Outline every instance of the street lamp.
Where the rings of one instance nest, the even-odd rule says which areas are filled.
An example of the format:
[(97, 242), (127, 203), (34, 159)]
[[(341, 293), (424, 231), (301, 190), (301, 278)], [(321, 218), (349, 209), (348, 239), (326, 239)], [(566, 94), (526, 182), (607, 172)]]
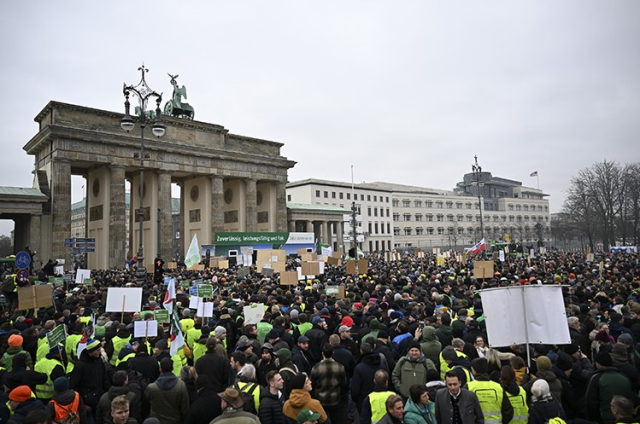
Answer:
[[(165, 132), (165, 127), (161, 120), (161, 115), (160, 104), (162, 100), (162, 95), (155, 92), (146, 84), (145, 75), (149, 70), (143, 65), (137, 69), (141, 72), (141, 81), (135, 86), (123, 84), (123, 93), (125, 97), (125, 114), (121, 121), (121, 128), (128, 133), (134, 129), (135, 125), (134, 119), (130, 113), (130, 105), (129, 98), (130, 94), (134, 94), (137, 98), (139, 102), (139, 106), (135, 109), (138, 119), (141, 131), (140, 144), (140, 152), (135, 154), (134, 157), (139, 157), (140, 161), (140, 169), (139, 192), (140, 206), (138, 210), (139, 228), (139, 243), (137, 257), (138, 262), (137, 273), (137, 278), (146, 277), (146, 270), (144, 266), (143, 241), (143, 227), (144, 219), (143, 198), (145, 194), (144, 185), (144, 159), (148, 157), (145, 153), (144, 138), (144, 131), (146, 126), (149, 121), (153, 120), (152, 133), (158, 138), (163, 136)], [(147, 113), (147, 105), (150, 98), (155, 98), (156, 103), (155, 116), (153, 112)]]
[(481, 187), (485, 186), (481, 179), (482, 169), (477, 160), (477, 155), (474, 156), (475, 164), (472, 164), (472, 170), (474, 174), (475, 180), (473, 184), (477, 186), (477, 192), (479, 204), (480, 218), (480, 240), (484, 239), (483, 219), (482, 212)]

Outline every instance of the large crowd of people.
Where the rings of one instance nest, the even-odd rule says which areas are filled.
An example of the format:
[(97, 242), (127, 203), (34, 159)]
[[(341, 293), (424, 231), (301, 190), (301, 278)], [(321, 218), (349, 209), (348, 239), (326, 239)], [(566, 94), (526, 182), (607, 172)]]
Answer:
[[(292, 285), (280, 285), (278, 275), (265, 276), (256, 267), (200, 270), (166, 269), (149, 275), (144, 283), (136, 282), (134, 270), (92, 270), (92, 284), (55, 286), (51, 307), (20, 311), (14, 289), (4, 282), (0, 288), (8, 300), (0, 320), (0, 375), (4, 388), (0, 393), (0, 423), (112, 423), (181, 424), (240, 423), (418, 424), (481, 423), (635, 423), (639, 419), (640, 353), (640, 264), (638, 254), (600, 252), (588, 259), (584, 253), (552, 251), (529, 258), (509, 258), (504, 263), (497, 260), (490, 278), (474, 279), (474, 256), (450, 255), (443, 262), (428, 254), (420, 258), (408, 252), (389, 262), (379, 255), (368, 255), (368, 268), (359, 275), (347, 275), (345, 266), (325, 266), (325, 273)], [(559, 346), (542, 344), (493, 346), (486, 325), (481, 294), (484, 288), (524, 284), (561, 284), (571, 343)], [(160, 324), (155, 337), (134, 337), (135, 322), (154, 319), (154, 311), (163, 308), (166, 290), (164, 276), (176, 277), (174, 306), (178, 312), (184, 346), (175, 350), (179, 339), (170, 326)], [(142, 287), (143, 298), (139, 313), (106, 313), (105, 304), (109, 287)], [(199, 317), (189, 306), (189, 281), (200, 281), (214, 286), (212, 317)], [(263, 304), (265, 312), (259, 323), (245, 323), (244, 305)], [(66, 338), (61, 344), (49, 346), (47, 335), (59, 326), (66, 326)], [(327, 286), (344, 285), (338, 295), (326, 295)], [(521, 304), (503, 305), (514, 316), (521, 313)], [(45, 283), (50, 270), (33, 272)], [(287, 260), (287, 269), (294, 269), (298, 260), (292, 257)], [(2, 280), (15, 282), (15, 274), (7, 273)]]

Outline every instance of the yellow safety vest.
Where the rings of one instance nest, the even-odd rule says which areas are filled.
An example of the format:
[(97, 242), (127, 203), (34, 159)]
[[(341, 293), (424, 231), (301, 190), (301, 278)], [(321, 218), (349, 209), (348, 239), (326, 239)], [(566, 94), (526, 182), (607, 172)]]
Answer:
[(82, 337), (82, 334), (74, 334), (67, 336), (65, 343), (65, 350), (67, 354), (67, 358), (77, 358), (77, 346)]
[(83, 316), (79, 318), (79, 321), (85, 324), (88, 324), (91, 318), (90, 316)]
[(56, 366), (64, 366), (59, 360), (53, 359), (48, 359), (46, 358), (39, 361), (37, 361), (34, 367), (34, 371), (46, 374), (47, 376), (47, 382), (43, 384), (36, 385), (35, 390), (36, 397), (39, 399), (46, 400), (50, 399), (54, 396), (55, 392), (53, 386), (53, 382), (50, 375)]
[(304, 335), (307, 331), (311, 329), (313, 326), (311, 323), (307, 322), (306, 323), (300, 324), (292, 324), (293, 327), (298, 329), (300, 336)]
[(255, 388), (251, 394), (252, 398), (253, 397), (256, 410), (257, 411), (259, 410), (260, 400), (260, 385), (256, 382), (238, 382), (238, 387), (240, 392), (249, 393), (254, 384)]
[(256, 325), (257, 329), (257, 338), (260, 343), (260, 344), (264, 344), (266, 335), (273, 329), (273, 325), (267, 322), (261, 321)]
[(481, 381), (475, 380), (467, 383), (467, 386), (469, 390), (474, 392), (478, 398), (484, 416), (485, 424), (502, 424), (502, 406), (504, 390), (500, 384), (492, 381)]
[(121, 359), (118, 358), (116, 361), (116, 367), (121, 363), (126, 362), (130, 359), (134, 358), (136, 354), (137, 353), (133, 352), (126, 355), (126, 356)]
[(508, 392), (505, 392), (513, 408), (514, 412), (514, 417), (510, 423), (515, 424), (528, 424), (528, 411), (529, 409), (526, 400), (526, 394), (525, 390), (521, 387), (519, 387), (519, 395), (512, 395)]
[(207, 350), (206, 345), (201, 343), (195, 343), (192, 351), (193, 353), (193, 358), (194, 364), (198, 359), (206, 354)]
[(36, 356), (36, 362), (37, 362), (44, 359), (49, 352), (50, 351), (46, 337), (38, 339), (38, 344)]
[[(443, 357), (441, 352), (439, 355), (440, 368), (440, 372), (441, 380), (445, 380), (445, 375), (448, 370), (450, 370), (449, 366), (445, 360), (444, 361)], [(455, 350), (456, 353), (458, 357), (462, 357), (467, 358), (469, 357), (461, 351)]]
[(131, 336), (125, 339), (118, 336), (116, 336), (112, 339), (113, 349), (113, 354), (111, 360), (110, 358), (110, 363), (112, 366), (116, 366), (117, 359), (120, 352), (125, 345), (130, 342)]
[(374, 392), (369, 393), (369, 399), (371, 410), (371, 418), (372, 424), (376, 423), (387, 413), (386, 406), (386, 402), (389, 397), (397, 394), (392, 391)]

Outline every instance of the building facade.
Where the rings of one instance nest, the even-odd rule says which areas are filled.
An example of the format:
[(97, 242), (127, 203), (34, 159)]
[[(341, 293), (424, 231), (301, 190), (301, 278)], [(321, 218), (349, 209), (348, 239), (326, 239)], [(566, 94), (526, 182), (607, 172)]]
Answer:
[[(360, 217), (364, 239), (359, 245), (365, 252), (370, 252), (417, 247), (427, 249), (435, 247), (450, 249), (460, 249), (471, 246), (481, 239), (530, 243), (540, 240), (548, 240), (550, 235), (549, 202), (542, 190), (522, 186), (521, 182), (492, 176), (489, 171), (478, 174), (466, 174), (454, 190), (449, 191), (381, 182), (356, 184), (352, 186), (346, 183), (312, 179), (289, 183), (287, 187), (287, 200), (291, 202), (337, 206), (350, 209), (353, 200)], [(350, 238), (346, 233), (342, 242), (350, 245)], [(478, 195), (482, 204), (481, 210)]]

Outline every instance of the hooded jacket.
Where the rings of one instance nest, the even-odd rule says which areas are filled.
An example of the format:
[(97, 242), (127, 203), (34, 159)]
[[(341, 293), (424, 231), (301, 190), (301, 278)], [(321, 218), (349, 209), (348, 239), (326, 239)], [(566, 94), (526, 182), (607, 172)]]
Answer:
[(22, 385), (27, 385), (35, 393), (36, 385), (45, 383), (49, 380), (46, 374), (30, 370), (27, 369), (27, 361), (28, 353), (23, 353), (13, 357), (13, 369), (5, 373), (4, 382), (8, 389), (12, 389)]
[(185, 424), (208, 424), (222, 413), (221, 404), (221, 400), (217, 393), (210, 387), (203, 387), (198, 393), (195, 401), (191, 404)]
[(185, 383), (177, 378), (173, 373), (162, 373), (159, 378), (155, 382), (148, 385), (145, 391), (145, 397), (149, 400), (150, 406), (150, 416), (157, 418), (163, 424), (183, 424), (186, 420), (189, 409), (189, 395)]
[(40, 410), (46, 408), (41, 401), (35, 398), (31, 398), (27, 400), (18, 404), (7, 424), (19, 424), (23, 423), (25, 418), (28, 413), (34, 410)]
[(97, 406), (95, 424), (111, 423), (111, 418), (110, 414), (111, 408), (111, 401), (116, 397), (120, 395), (125, 395), (129, 401), (130, 407), (130, 416), (140, 422), (141, 422), (141, 400), (136, 393), (132, 392), (128, 386), (119, 386), (121, 387), (111, 386), (107, 393), (103, 394)]
[(101, 357), (96, 358), (92, 356), (84, 349), (79, 360), (76, 364), (71, 374), (69, 384), (71, 389), (75, 390), (80, 393), (85, 404), (92, 408), (96, 407), (101, 396), (110, 386), (109, 378), (106, 366)]
[(326, 421), (328, 417), (324, 409), (318, 400), (312, 399), (310, 393), (303, 389), (293, 389), (290, 394), (290, 398), (285, 403), (283, 407), (283, 414), (287, 417), (297, 422), (297, 414), (303, 409), (309, 409), (322, 415), (319, 419), (319, 423), (322, 423)]
[(435, 364), (439, 362), (439, 355), (442, 350), (442, 346), (441, 342), (437, 339), (436, 334), (436, 329), (433, 327), (428, 325), (423, 328), (422, 339), (421, 344), (420, 342), (422, 352), (426, 358), (432, 360)]
[(409, 398), (410, 395), (409, 390), (412, 385), (417, 384), (422, 385), (426, 384), (427, 378), (427, 373), (428, 369), (437, 370), (433, 362), (422, 355), (413, 362), (408, 354), (400, 359), (393, 370), (392, 377), (392, 382), (395, 390), (405, 398)]
[[(65, 391), (55, 393), (51, 401), (47, 404), (47, 408), (51, 411), (52, 416), (55, 416), (55, 406), (54, 401), (58, 403), (61, 406), (66, 407), (74, 401), (76, 392), (70, 389)], [(86, 413), (82, 396), (80, 396), (79, 406), (78, 408), (80, 420), (82, 423), (86, 422)]]
[(409, 398), (406, 403), (404, 409), (405, 413), (404, 418), (404, 424), (436, 424), (435, 415), (434, 417), (435, 404), (431, 402), (427, 404), (426, 411), (424, 411), (415, 404), (411, 398)]
[(362, 356), (360, 363), (356, 365), (352, 380), (351, 381), (351, 396), (360, 412), (362, 409), (362, 405), (366, 397), (375, 389), (374, 378), (375, 372), (381, 369), (385, 369), (387, 372), (390, 371), (383, 366), (380, 354), (370, 353)]

